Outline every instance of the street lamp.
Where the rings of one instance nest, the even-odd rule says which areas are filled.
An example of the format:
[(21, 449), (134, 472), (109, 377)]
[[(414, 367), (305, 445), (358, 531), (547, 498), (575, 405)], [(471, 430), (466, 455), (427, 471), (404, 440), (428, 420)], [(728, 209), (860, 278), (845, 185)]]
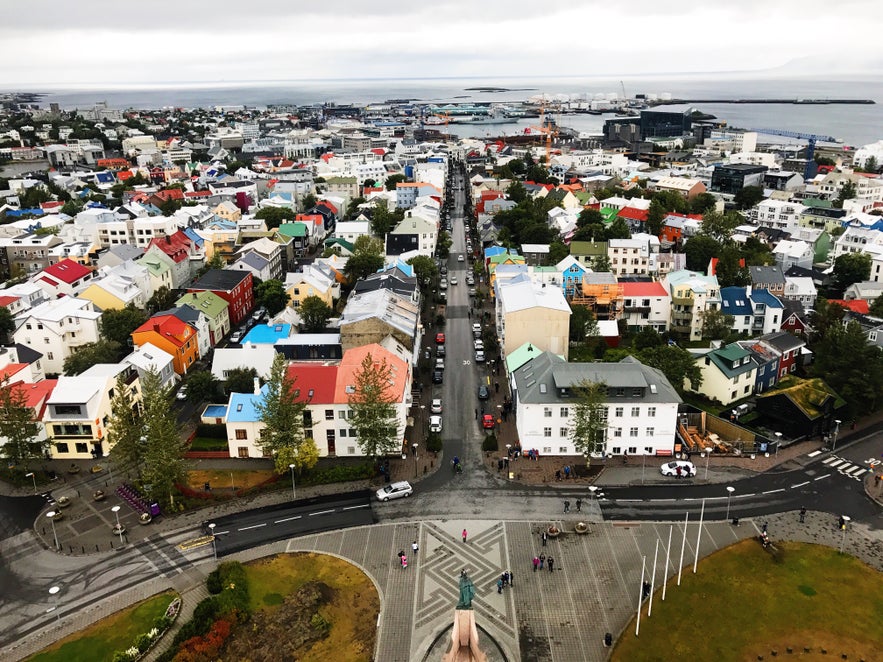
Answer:
[(208, 526), (210, 530), (211, 540), (212, 538), (213, 555), (215, 560), (217, 560), (217, 553), (215, 540), (214, 531), (216, 524), (214, 523), (209, 523)]
[(56, 530), (54, 524), (54, 518), (56, 514), (56, 511), (50, 511), (46, 513), (46, 517), (50, 520), (52, 527), (53, 534), (56, 550), (59, 550), (60, 548), (58, 541)]
[(117, 532), (120, 538), (120, 543), (123, 544), (123, 529), (120, 522), (118, 513), (120, 509), (120, 505), (114, 505), (111, 509), (114, 514), (115, 514), (117, 526), (116, 527)]
[(708, 473), (710, 457), (713, 449), (713, 447), (710, 447), (706, 449), (706, 454), (705, 452), (706, 457), (705, 478), (706, 480), (708, 477)]
[(781, 432), (775, 432), (776, 442), (776, 447), (775, 456), (777, 457), (782, 437), (783, 436)]
[(596, 498), (596, 493), (598, 489), (598, 486), (594, 485), (592, 485), (588, 488), (590, 492), (593, 499)]
[(727, 486), (726, 489), (728, 494), (727, 497), (727, 510), (725, 520), (728, 521), (729, 519), (730, 506), (730, 502), (732, 494), (735, 490), (735, 488), (731, 486)]
[(412, 443), (412, 452), (414, 456), (415, 464), (415, 481), (418, 476), (418, 449), (419, 443)]
[(851, 517), (842, 514), (841, 519), (843, 523), (842, 528), (842, 536), (840, 550), (841, 555), (844, 549), (846, 532), (848, 523), (851, 521)]
[(25, 473), (25, 477), (31, 477), (33, 482), (34, 488), (34, 493), (36, 496), (37, 492), (37, 488), (35, 476), (34, 472), (30, 472), (26, 474)]
[(296, 498), (295, 473), (294, 475), (295, 463), (290, 463), (289, 468), (291, 473), (292, 489), (293, 500), (296, 500)]
[(55, 598), (55, 605), (47, 611), (56, 611), (57, 622), (60, 622), (59, 601), (59, 597), (58, 595), (61, 590), (59, 586), (52, 586), (49, 590), (49, 594)]
[(838, 437), (839, 427), (842, 421), (839, 419), (835, 419), (835, 429), (833, 437), (832, 448), (832, 453), (836, 449), (837, 435)]

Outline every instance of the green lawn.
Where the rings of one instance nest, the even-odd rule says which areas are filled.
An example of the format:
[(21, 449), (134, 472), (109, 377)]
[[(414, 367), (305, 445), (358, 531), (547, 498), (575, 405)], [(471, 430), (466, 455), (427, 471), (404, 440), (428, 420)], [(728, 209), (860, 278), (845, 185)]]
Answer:
[(716, 662), (770, 659), (774, 650), (781, 656), (787, 656), (788, 646), (803, 659), (880, 659), (879, 625), (883, 619), (883, 575), (854, 558), (822, 546), (793, 543), (777, 543), (781, 550), (781, 562), (777, 562), (754, 540), (747, 540), (702, 560), (696, 575), (686, 571), (680, 588), (669, 582), (666, 601), (662, 603), (657, 590), (652, 618), (646, 618), (646, 602), (643, 610), (639, 637), (635, 637), (635, 619), (625, 629), (614, 651), (612, 660), (626, 662), (657, 661), (679, 659), (712, 660)]
[(207, 437), (195, 437), (191, 443), (190, 450), (195, 451), (225, 451), (229, 449), (227, 439), (219, 439)]
[(150, 630), (155, 620), (164, 614), (168, 606), (177, 595), (173, 592), (165, 592), (120, 611), (57, 643), (28, 659), (29, 662), (111, 662), (115, 652), (132, 646), (137, 636)]

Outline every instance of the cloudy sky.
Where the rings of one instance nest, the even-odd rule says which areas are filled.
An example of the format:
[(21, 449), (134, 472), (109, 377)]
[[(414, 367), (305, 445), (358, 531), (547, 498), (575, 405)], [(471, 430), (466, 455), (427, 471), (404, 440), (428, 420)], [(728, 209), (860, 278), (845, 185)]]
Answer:
[(0, 88), (93, 84), (136, 85), (198, 81), (207, 82), (347, 78), (544, 76), (559, 75), (589, 76), (763, 70), (783, 67), (790, 73), (810, 73), (820, 69), (850, 73), (880, 70), (879, 30), (883, 22), (883, 0), (691, 0), (676, 2), (661, 0), (540, 0), (437, 0), (428, 3), (417, 0), (329, 0), (305, 3), (300, 0), (215, 0), (208, 2), (190, 0), (110, 3), (91, 0), (30, 0), (22, 3), (2, 0), (7, 6), (0, 24)]

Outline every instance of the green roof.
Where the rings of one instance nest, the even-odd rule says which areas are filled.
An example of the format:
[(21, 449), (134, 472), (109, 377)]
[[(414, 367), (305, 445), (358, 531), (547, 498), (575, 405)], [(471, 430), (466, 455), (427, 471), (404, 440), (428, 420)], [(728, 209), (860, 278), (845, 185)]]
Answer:
[(824, 415), (824, 406), (829, 397), (834, 399), (834, 410), (846, 405), (846, 402), (820, 378), (808, 379), (802, 379), (789, 375), (779, 381), (777, 385), (765, 393), (757, 395), (759, 398), (775, 396), (781, 394), (787, 397), (811, 419)]
[(339, 245), (351, 253), (354, 252), (354, 244), (345, 239), (336, 237), (331, 237), (333, 238), (326, 239), (324, 243), (325, 247), (328, 248)]
[(607, 255), (608, 246), (606, 242), (576, 241), (572, 241), (570, 245), (570, 255), (585, 255), (590, 256)]
[[(529, 361), (543, 354), (543, 350), (540, 349), (528, 342), (522, 345), (506, 355), (506, 360), (507, 369), (510, 374), (522, 366)], [(560, 359), (564, 359), (564, 357), (559, 355)]]
[(228, 306), (227, 301), (211, 291), (203, 291), (199, 292), (189, 293), (181, 297), (176, 302), (176, 306), (188, 305), (193, 308), (204, 313), (208, 318), (213, 319), (223, 312)]
[(325, 178), (325, 183), (330, 184), (357, 184), (357, 178), (353, 176), (349, 177), (343, 176), (337, 176), (335, 177), (331, 177)]
[(619, 210), (614, 208), (608, 208), (600, 209), (599, 213), (602, 215), (605, 223), (609, 223), (613, 221), (617, 217)]
[(301, 222), (292, 222), (290, 223), (284, 223), (279, 226), (278, 233), (287, 236), (295, 238), (307, 237), (307, 225)]
[(813, 198), (808, 198), (801, 201), (801, 202), (805, 207), (814, 208), (829, 209), (833, 208), (833, 204), (831, 200), (825, 200)]

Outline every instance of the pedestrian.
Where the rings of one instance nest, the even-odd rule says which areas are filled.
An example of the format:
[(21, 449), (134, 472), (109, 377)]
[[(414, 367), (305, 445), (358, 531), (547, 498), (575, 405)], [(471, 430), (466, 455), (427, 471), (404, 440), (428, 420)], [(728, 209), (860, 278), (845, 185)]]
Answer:
[(497, 580), (497, 584), (498, 594), (502, 594), (503, 587), (503, 583), (502, 578)]
[(542, 531), (541, 536), (542, 546), (546, 546), (548, 537), (546, 531)]
[(560, 470), (556, 470), (555, 475), (556, 481), (560, 481), (561, 479), (561, 472)]
[(509, 585), (509, 576), (507, 571), (504, 571), (501, 576), (503, 583), (504, 587)]
[(467, 530), (464, 528), (462, 531), (462, 542), (465, 543), (467, 542)]
[(539, 566), (540, 561), (539, 557), (535, 556), (534, 555), (532, 562), (533, 567), (533, 571), (536, 572)]
[(799, 515), (799, 522), (801, 523), (805, 523), (806, 508), (805, 507), (801, 507)]
[(475, 420), (478, 420), (478, 410), (477, 408), (474, 410), (475, 414)]
[(401, 556), (401, 561), (402, 569), (406, 569), (408, 565), (408, 559), (406, 555)]
[(539, 558), (539, 569), (542, 570), (544, 569), (544, 565), (546, 558), (544, 554), (541, 554)]
[(500, 385), (498, 381), (495, 381), (495, 392), (498, 393), (499, 393), (499, 391)]
[(570, 467), (566, 464), (563, 469), (564, 471), (564, 475), (565, 479), (569, 479), (570, 475)]
[(550, 573), (554, 571), (554, 558), (550, 556), (547, 561), (548, 567)]
[(419, 551), (419, 546), (416, 540), (412, 543), (412, 556), (416, 556), (418, 549)]
[(565, 500), (564, 503), (564, 513), (568, 513), (570, 508), (570, 504), (569, 500)]
[(577, 498), (575, 503), (577, 512), (581, 512), (581, 506), (582, 502), (581, 498)]
[(768, 522), (764, 522), (762, 526), (762, 533), (766, 534), (767, 532), (768, 526)]
[(509, 583), (510, 587), (514, 587), (514, 576), (511, 570), (508, 570), (507, 572), (509, 579)]
[(398, 557), (400, 560), (401, 562), (402, 557), (406, 556), (403, 550), (400, 550), (398, 553)]

